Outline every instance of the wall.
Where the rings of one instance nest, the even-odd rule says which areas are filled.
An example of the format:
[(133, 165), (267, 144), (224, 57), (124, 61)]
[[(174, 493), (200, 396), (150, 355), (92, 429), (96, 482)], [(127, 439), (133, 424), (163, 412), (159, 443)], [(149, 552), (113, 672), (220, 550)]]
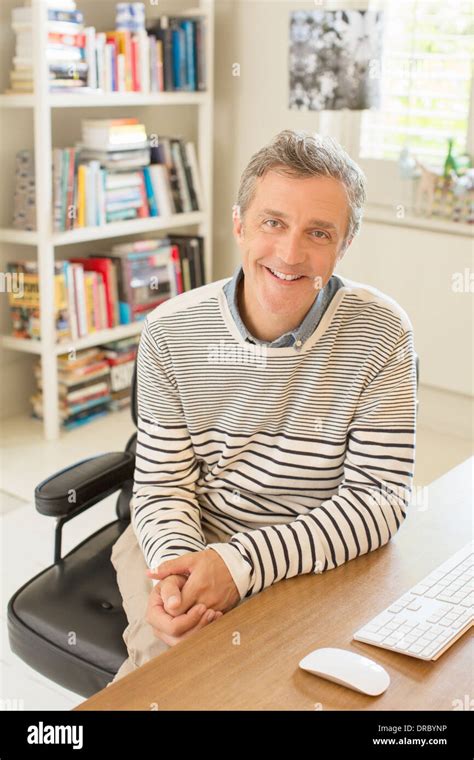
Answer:
[[(215, 278), (229, 276), (240, 259), (232, 237), (231, 208), (236, 196), (241, 173), (252, 154), (282, 129), (293, 128), (332, 134), (348, 151), (354, 147), (354, 128), (358, 125), (359, 114), (355, 112), (297, 112), (288, 109), (288, 18), (291, 10), (314, 7), (314, 3), (256, 0), (219, 1), (216, 61), (216, 133), (219, 137), (215, 158)], [(416, 346), (420, 359), (421, 384), (430, 392), (431, 403), (423, 408), (426, 425), (471, 434), (473, 382), (472, 365), (473, 328), (472, 293), (453, 293), (451, 285), (452, 273), (474, 268), (472, 241), (468, 237), (370, 222), (368, 210), (360, 234), (353, 243), (339, 267), (341, 274), (377, 287), (397, 300), (410, 316), (414, 327)], [(395, 165), (389, 176), (377, 174), (375, 163), (370, 161), (368, 199), (375, 202), (380, 196), (380, 185), (384, 186), (384, 201), (395, 204), (411, 196), (397, 177)], [(232, 76), (235, 62), (240, 65), (240, 76)], [(386, 190), (387, 186), (394, 188), (391, 199)], [(441, 424), (443, 408), (448, 409)], [(352, 7), (363, 7), (359, 2)]]

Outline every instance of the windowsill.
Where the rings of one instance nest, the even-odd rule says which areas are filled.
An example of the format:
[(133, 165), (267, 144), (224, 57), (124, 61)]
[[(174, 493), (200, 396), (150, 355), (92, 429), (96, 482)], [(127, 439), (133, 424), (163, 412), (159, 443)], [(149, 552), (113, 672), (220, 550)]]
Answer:
[(418, 216), (411, 212), (406, 212), (403, 218), (397, 218), (397, 209), (393, 207), (374, 204), (366, 204), (363, 217), (363, 221), (390, 225), (403, 228), (412, 228), (463, 236), (472, 238), (474, 235), (474, 224), (459, 223), (448, 220), (435, 217)]

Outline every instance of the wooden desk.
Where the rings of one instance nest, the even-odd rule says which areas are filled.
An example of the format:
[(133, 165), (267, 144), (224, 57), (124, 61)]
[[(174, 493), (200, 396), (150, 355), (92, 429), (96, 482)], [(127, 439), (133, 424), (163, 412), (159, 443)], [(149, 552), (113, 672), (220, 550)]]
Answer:
[[(469, 630), (436, 662), (427, 662), (355, 641), (351, 638), (355, 631), (467, 542), (472, 534), (473, 456), (429, 486), (427, 504), (411, 506), (408, 517), (398, 533), (388, 545), (323, 574), (307, 574), (280, 582), (242, 603), (215, 622), (79, 705), (77, 710), (453, 710), (453, 699), (468, 700), (473, 693), (473, 629)], [(314, 649), (327, 646), (345, 648), (370, 657), (386, 668), (392, 678), (388, 691), (377, 697), (369, 697), (300, 670), (298, 663), (303, 656)]]

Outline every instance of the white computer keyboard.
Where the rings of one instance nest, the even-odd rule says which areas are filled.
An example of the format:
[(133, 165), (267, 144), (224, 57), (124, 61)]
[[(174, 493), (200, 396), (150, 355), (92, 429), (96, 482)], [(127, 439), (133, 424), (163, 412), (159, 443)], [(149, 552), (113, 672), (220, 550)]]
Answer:
[(474, 549), (474, 542), (470, 542), (382, 612), (357, 631), (352, 638), (356, 640), (426, 660), (435, 660), (473, 625)]

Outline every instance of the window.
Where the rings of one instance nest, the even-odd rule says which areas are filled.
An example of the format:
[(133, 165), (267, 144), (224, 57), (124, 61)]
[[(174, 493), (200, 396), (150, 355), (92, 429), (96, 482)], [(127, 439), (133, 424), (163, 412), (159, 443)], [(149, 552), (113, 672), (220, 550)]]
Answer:
[(448, 149), (448, 138), (454, 138), (453, 151), (455, 155), (467, 152), (469, 148), (467, 141), (473, 70), (474, 36), (474, 7), (471, 1), (457, 0), (446, 2), (427, 0), (387, 0), (383, 5), (385, 16), (382, 62), (374, 67), (371, 75), (381, 77), (381, 93), (380, 110), (368, 110), (361, 113), (360, 158), (397, 160), (403, 146), (408, 145), (422, 162), (438, 169), (442, 168)]

